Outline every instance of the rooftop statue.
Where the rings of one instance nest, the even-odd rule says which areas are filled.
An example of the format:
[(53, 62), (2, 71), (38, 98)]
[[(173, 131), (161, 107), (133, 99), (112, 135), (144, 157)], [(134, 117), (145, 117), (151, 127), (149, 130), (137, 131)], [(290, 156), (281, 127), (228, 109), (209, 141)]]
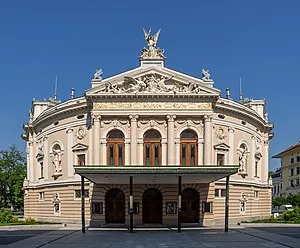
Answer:
[(205, 80), (209, 80), (210, 81), (211, 80), (209, 70), (202, 69), (202, 79)]
[(102, 80), (102, 78), (103, 72), (101, 68), (99, 70), (95, 70), (94, 77), (95, 78), (93, 79)]
[(144, 29), (143, 30), (145, 38), (145, 40), (148, 46), (148, 48), (143, 48), (140, 58), (145, 59), (164, 59), (165, 57), (163, 54), (164, 52), (165, 51), (157, 47), (156, 46), (161, 29), (160, 28), (154, 36), (151, 36), (151, 27), (148, 32)]

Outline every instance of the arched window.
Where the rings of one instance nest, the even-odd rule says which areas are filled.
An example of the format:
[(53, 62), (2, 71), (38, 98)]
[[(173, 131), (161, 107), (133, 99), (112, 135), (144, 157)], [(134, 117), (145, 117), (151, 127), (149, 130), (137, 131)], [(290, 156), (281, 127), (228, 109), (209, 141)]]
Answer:
[(188, 129), (182, 132), (180, 136), (180, 147), (181, 165), (184, 166), (194, 166), (198, 165), (198, 161), (197, 142), (198, 138), (196, 133), (192, 130)]
[(144, 165), (149, 166), (160, 166), (161, 164), (161, 136), (159, 132), (157, 130), (151, 129), (152, 130), (148, 130), (144, 135)]
[(124, 134), (119, 130), (113, 130), (109, 132), (107, 136), (107, 165), (112, 166), (123, 166), (124, 164), (124, 139), (125, 141)]

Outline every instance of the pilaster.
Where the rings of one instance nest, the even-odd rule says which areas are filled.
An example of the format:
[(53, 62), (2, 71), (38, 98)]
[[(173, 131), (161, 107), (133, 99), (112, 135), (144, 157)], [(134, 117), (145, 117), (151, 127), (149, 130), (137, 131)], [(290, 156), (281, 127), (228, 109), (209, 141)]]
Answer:
[(200, 139), (198, 139), (198, 166), (200, 166), (204, 165), (204, 142), (202, 138)]
[[(131, 126), (130, 124), (130, 160), (131, 165), (136, 165), (137, 163), (137, 123), (138, 115), (134, 115), (134, 114), (129, 116)], [(129, 154), (129, 153), (124, 152), (126, 153), (124, 154)]]
[(162, 139), (161, 143), (162, 147), (161, 151), (162, 151), (161, 159), (162, 161), (162, 166), (166, 166), (167, 164), (167, 141), (166, 139)]
[(44, 167), (43, 165), (44, 173), (44, 179), (47, 180), (49, 179), (49, 153), (48, 138), (46, 137), (43, 138), (44, 152)]
[(175, 148), (174, 131), (174, 121), (176, 117), (176, 115), (167, 115), (168, 123), (168, 133), (167, 131), (168, 137), (168, 151), (167, 155), (168, 159), (168, 165), (175, 165)]
[[(251, 163), (251, 168), (247, 168), (247, 171), (250, 177), (250, 178), (254, 178), (255, 176), (255, 163), (256, 161), (255, 156), (256, 148), (255, 141), (256, 137), (255, 136), (251, 136), (251, 149), (250, 153)], [(256, 175), (259, 176), (261, 175)]]
[(212, 163), (212, 118), (213, 117), (205, 115), (207, 116), (204, 116), (204, 165), (211, 165)]
[(234, 163), (234, 132), (235, 132), (234, 128), (230, 127), (228, 129), (228, 133), (229, 147), (228, 162), (229, 165), (233, 165)]
[(180, 162), (180, 139), (176, 138), (178, 139), (175, 139), (175, 154), (176, 158), (175, 161), (176, 159), (175, 163), (177, 166), (181, 165)]
[[(73, 157), (73, 153), (72, 149), (73, 143), (73, 130), (74, 129), (70, 128), (66, 130), (67, 136), (67, 157), (68, 173), (68, 177), (73, 177), (74, 173), (73, 164), (74, 164)], [(75, 163), (77, 164), (77, 160)]]
[(93, 114), (92, 113), (93, 123), (94, 123), (93, 128), (93, 143), (94, 163), (95, 165), (99, 165), (100, 163), (100, 125), (101, 115)]
[(137, 163), (138, 165), (142, 165), (144, 164), (143, 159), (143, 139), (141, 138), (139, 138), (137, 142), (138, 156)]
[(263, 163), (260, 163), (262, 168), (261, 169), (261, 174), (262, 172), (261, 178), (262, 182), (267, 182), (268, 180), (268, 171), (269, 155), (269, 142), (270, 141), (266, 140), (263, 142), (263, 146), (264, 152), (263, 150), (263, 155), (262, 160), (263, 158)]

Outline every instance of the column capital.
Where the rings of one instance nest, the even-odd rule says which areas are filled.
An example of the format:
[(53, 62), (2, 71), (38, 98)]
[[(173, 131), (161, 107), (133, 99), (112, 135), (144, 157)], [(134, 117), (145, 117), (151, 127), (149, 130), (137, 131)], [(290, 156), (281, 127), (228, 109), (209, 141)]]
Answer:
[(176, 115), (172, 115), (168, 114), (167, 117), (168, 121), (171, 122), (169, 121), (174, 121), (176, 119)]
[(211, 122), (212, 120), (212, 115), (204, 115), (204, 121), (207, 122)]
[(73, 128), (68, 128), (66, 131), (66, 133), (73, 133)]
[(130, 120), (133, 121), (138, 121), (136, 120), (140, 117), (136, 114), (130, 114), (129, 117)]
[(232, 133), (236, 131), (235, 130), (233, 127), (228, 127), (228, 131)]
[(100, 121), (101, 117), (101, 115), (97, 113), (91, 113), (91, 116), (94, 121)]
[(42, 138), (44, 139), (43, 140), (44, 142), (47, 141), (48, 137), (46, 136)]

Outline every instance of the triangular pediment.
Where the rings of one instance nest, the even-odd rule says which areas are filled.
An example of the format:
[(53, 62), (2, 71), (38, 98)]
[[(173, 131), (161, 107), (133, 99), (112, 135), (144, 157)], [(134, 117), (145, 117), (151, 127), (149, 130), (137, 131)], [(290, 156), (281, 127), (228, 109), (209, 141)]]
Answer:
[(230, 146), (225, 143), (220, 143), (216, 145), (214, 145), (214, 149), (217, 150), (228, 151), (230, 147)]
[(104, 96), (106, 97), (110, 96), (127, 95), (137, 96), (150, 95), (166, 95), (195, 96), (206, 96), (217, 97), (220, 95), (220, 91), (212, 87), (213, 81), (206, 82), (201, 79), (197, 78), (163, 67), (154, 67), (144, 68), (140, 67), (130, 71), (105, 79), (100, 82), (97, 82), (97, 85), (91, 89), (86, 91), (85, 93), (87, 97), (100, 97)]
[(88, 148), (88, 146), (84, 144), (80, 143), (78, 143), (73, 146), (72, 147), (72, 151), (78, 151), (87, 150)]

